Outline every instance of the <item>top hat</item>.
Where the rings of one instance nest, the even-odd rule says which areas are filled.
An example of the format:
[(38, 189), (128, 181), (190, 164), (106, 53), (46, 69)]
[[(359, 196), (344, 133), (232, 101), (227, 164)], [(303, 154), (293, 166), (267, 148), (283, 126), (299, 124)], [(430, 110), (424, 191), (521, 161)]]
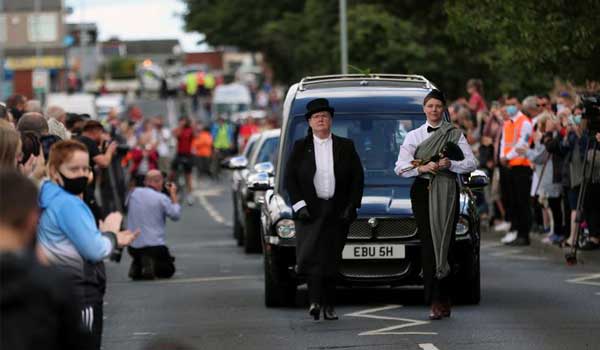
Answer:
[(327, 99), (323, 98), (312, 99), (307, 105), (306, 108), (307, 108), (307, 112), (305, 114), (305, 118), (308, 120), (313, 114), (324, 111), (328, 111), (331, 115), (333, 117), (334, 112), (333, 108), (329, 106), (329, 103)]

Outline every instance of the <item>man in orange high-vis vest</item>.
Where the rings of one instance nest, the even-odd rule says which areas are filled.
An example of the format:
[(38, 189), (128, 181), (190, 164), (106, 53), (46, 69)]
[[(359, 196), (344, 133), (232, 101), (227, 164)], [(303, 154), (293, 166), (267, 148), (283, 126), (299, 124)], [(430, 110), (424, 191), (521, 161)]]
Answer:
[(518, 246), (529, 245), (529, 234), (532, 219), (529, 194), (530, 193), (532, 173), (531, 162), (524, 156), (517, 154), (517, 148), (528, 148), (533, 130), (531, 121), (529, 116), (517, 109), (516, 106), (509, 105), (504, 107), (506, 111), (511, 117), (503, 124), (503, 131), (500, 148), (500, 161), (503, 166), (508, 166), (509, 170), (509, 188), (502, 188), (502, 191), (510, 191), (511, 223), (511, 228), (516, 230), (517, 234), (514, 240), (505, 240), (504, 243), (513, 246)]

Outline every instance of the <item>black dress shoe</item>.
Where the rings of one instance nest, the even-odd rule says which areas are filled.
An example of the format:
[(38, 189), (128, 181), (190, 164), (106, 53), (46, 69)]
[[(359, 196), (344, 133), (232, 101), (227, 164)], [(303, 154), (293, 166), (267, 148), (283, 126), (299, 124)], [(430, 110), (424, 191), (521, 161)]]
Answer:
[(336, 313), (335, 312), (334, 307), (330, 306), (326, 306), (324, 309), (324, 319), (327, 320), (337, 320), (339, 319)]
[(508, 246), (529, 246), (530, 244), (530, 243), (529, 239), (520, 237), (518, 238), (515, 239), (515, 240), (505, 244)]
[(319, 320), (320, 318), (320, 311), (321, 309), (319, 304), (317, 303), (311, 303), (309, 310), (309, 313), (312, 317), (313, 315), (314, 320)]

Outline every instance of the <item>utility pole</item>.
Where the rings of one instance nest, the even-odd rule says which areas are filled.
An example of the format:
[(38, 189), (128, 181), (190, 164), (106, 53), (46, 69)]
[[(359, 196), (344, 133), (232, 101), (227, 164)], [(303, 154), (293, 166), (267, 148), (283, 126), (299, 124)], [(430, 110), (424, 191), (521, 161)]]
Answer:
[(347, 0), (339, 0), (340, 24), (340, 40), (341, 62), (341, 74), (348, 74), (348, 55), (347, 32)]

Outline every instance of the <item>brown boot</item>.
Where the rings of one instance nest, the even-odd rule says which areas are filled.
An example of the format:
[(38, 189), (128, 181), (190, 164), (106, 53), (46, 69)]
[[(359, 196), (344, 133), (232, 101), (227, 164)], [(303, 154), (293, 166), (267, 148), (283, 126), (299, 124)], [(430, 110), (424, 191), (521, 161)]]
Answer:
[(431, 304), (431, 310), (429, 315), (429, 319), (432, 320), (439, 320), (443, 318), (443, 307), (441, 303), (435, 302)]

